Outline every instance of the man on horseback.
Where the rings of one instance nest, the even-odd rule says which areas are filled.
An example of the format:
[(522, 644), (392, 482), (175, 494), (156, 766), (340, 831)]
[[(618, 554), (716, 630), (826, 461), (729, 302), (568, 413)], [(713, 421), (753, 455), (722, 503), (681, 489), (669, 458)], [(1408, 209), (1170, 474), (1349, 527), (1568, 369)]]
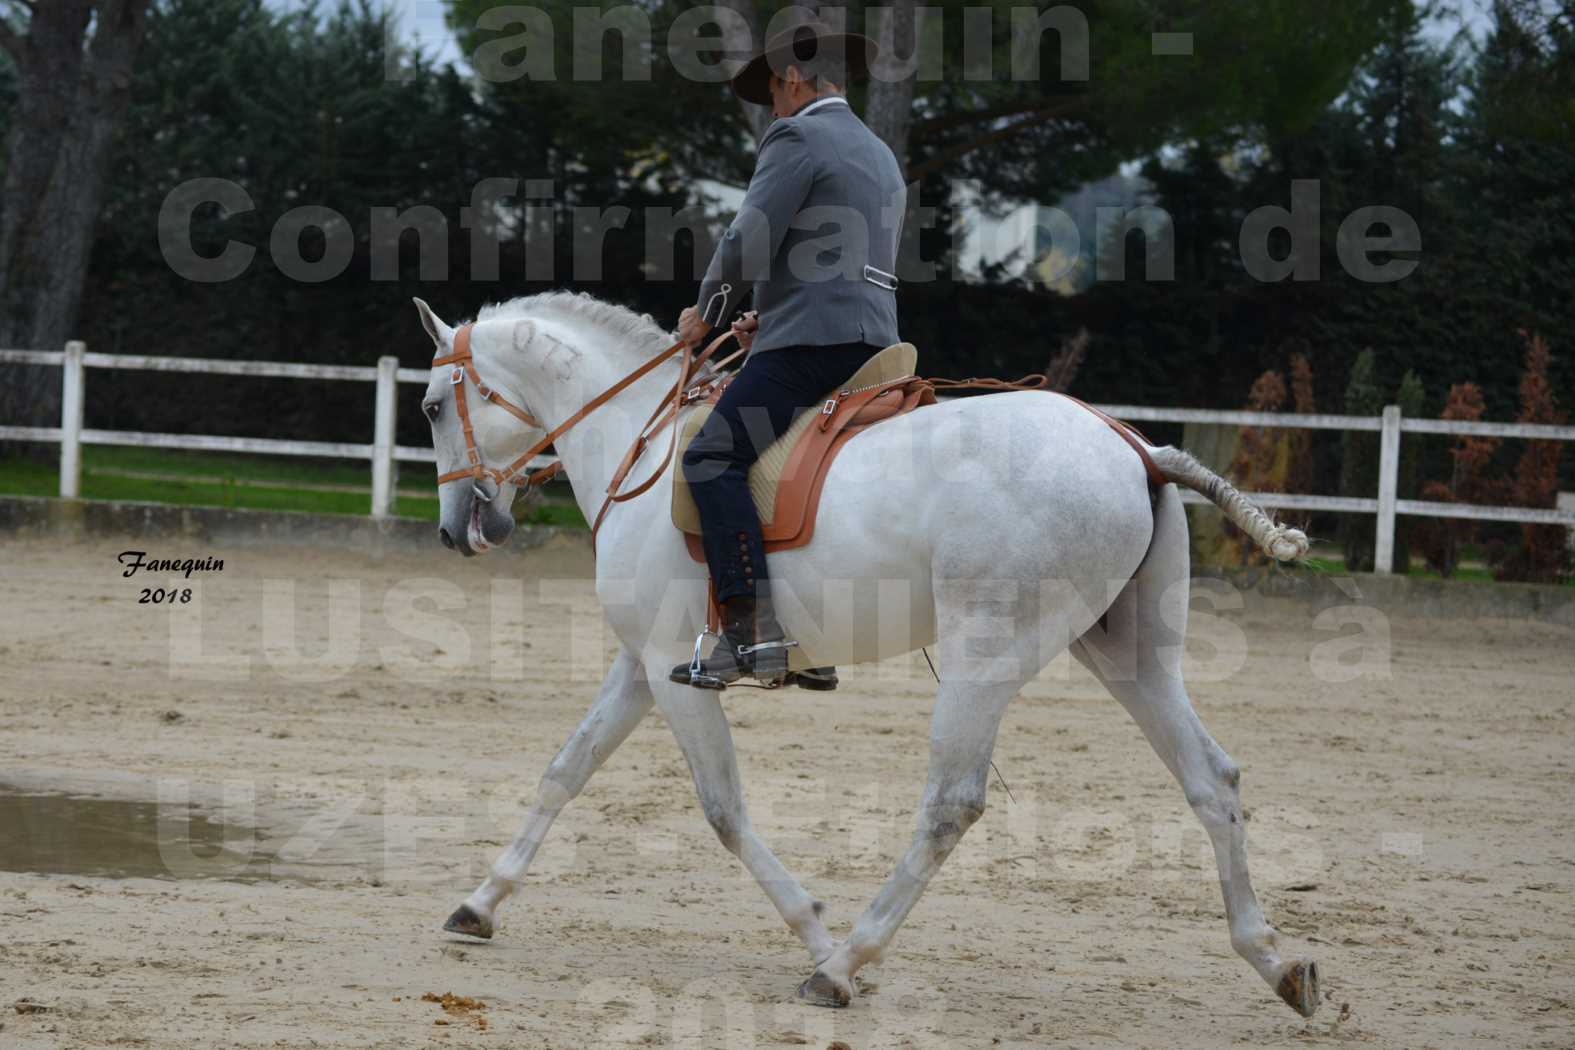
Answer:
[[(722, 637), (709, 658), (673, 668), (672, 680), (704, 688), (720, 688), (747, 675), (772, 685), (787, 679), (789, 641), (773, 612), (761, 527), (748, 485), (748, 469), (799, 413), (851, 376), (871, 355), (898, 341), (895, 301), (897, 248), (906, 197), (902, 171), (890, 149), (853, 113), (842, 91), (849, 81), (866, 75), (877, 51), (863, 35), (834, 33), (823, 23), (807, 21), (777, 36), (731, 80), (734, 93), (747, 102), (771, 106), (775, 118), (759, 143), (757, 165), (738, 215), (723, 236), (701, 284), (698, 303), (680, 314), (679, 335), (691, 346), (699, 346), (711, 329), (732, 316), (747, 289), (754, 289), (753, 311), (730, 326), (748, 356), (683, 458), (684, 475), (700, 514), (705, 552), (722, 618)], [(835, 688), (834, 667), (797, 673), (796, 682), (807, 688)]]

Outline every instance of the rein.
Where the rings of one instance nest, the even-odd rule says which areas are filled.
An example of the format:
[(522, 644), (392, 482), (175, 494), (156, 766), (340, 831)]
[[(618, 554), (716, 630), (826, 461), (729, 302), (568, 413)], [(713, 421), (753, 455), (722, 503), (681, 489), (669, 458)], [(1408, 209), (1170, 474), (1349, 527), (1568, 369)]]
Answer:
[[(500, 486), (518, 482), (526, 465), (599, 407), (677, 355), (680, 361), (680, 375), (669, 392), (665, 394), (625, 455), (608, 486), (607, 496), (592, 526), (593, 551), (599, 527), (613, 503), (630, 500), (648, 490), (662, 475), (675, 454), (678, 428), (674, 426), (665, 457), (651, 475), (635, 489), (620, 494), (620, 487), (649, 444), (651, 437), (675, 418), (685, 405), (704, 396), (711, 384), (690, 387), (699, 369), (732, 333), (726, 331), (697, 355), (682, 339), (660, 352), (587, 402), (564, 422), (549, 430), (525, 409), (508, 401), (485, 383), (476, 371), (470, 345), (473, 324), (464, 325), (455, 334), (453, 353), (432, 360), (432, 367), (453, 366), (450, 379), (465, 441), (468, 466), (438, 476), (437, 485), (469, 479), (478, 498), (490, 501), (478, 483), (489, 477)], [(529, 426), (548, 432), (502, 471), (485, 466), (475, 440), (466, 391), (467, 379), (479, 397), (502, 408)], [(564, 469), (560, 460), (522, 477), (526, 488), (546, 482)], [(716, 363), (718, 368), (742, 354), (742, 349)]]
[[(553, 428), (502, 471), (485, 466), (475, 440), (466, 391), (467, 379), (481, 398), (504, 409), (531, 428), (548, 429), (525, 409), (508, 401), (479, 378), (470, 349), (472, 323), (456, 330), (453, 353), (432, 360), (432, 367), (453, 366), (450, 379), (463, 432), (469, 466), (439, 475), (437, 485), (470, 479), (477, 498), (490, 502), (479, 483), (489, 477), (500, 486), (518, 482), (526, 465), (594, 411), (676, 355), (680, 360), (680, 373), (672, 388), (662, 397), (622, 459), (606, 489), (606, 496), (591, 526), (593, 552), (600, 527), (612, 506), (643, 494), (661, 478), (675, 455), (678, 435), (677, 416), (688, 404), (706, 397), (716, 382), (724, 377), (719, 370), (745, 352), (741, 349), (715, 363), (711, 382), (693, 383), (700, 369), (732, 334), (726, 330), (697, 355), (682, 339), (663, 350), (587, 402), (562, 423)], [(1142, 460), (1151, 483), (1157, 487), (1169, 482), (1147, 451), (1142, 433), (1072, 396), (1048, 389), (1046, 376), (1034, 374), (1013, 382), (990, 378), (918, 380), (938, 390), (982, 389), (994, 392), (1040, 390), (1067, 398), (1100, 418), (1127, 442)], [(643, 482), (627, 492), (620, 491), (630, 472), (649, 446), (652, 437), (670, 424), (672, 428), (664, 458)], [(523, 476), (525, 488), (542, 484), (563, 470), (560, 459), (539, 470)]]

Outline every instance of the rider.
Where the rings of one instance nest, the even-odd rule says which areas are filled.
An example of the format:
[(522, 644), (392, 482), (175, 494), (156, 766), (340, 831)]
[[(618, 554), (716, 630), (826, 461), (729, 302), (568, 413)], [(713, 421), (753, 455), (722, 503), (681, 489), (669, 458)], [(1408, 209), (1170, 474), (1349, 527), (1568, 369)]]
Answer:
[[(757, 165), (739, 212), (719, 244), (701, 286), (697, 305), (681, 312), (679, 336), (693, 347), (733, 314), (746, 289), (753, 288), (754, 312), (731, 324), (748, 357), (683, 458), (683, 472), (700, 514), (705, 552), (721, 613), (723, 637), (694, 675), (689, 664), (673, 668), (673, 681), (717, 689), (747, 674), (770, 684), (786, 679), (788, 641), (773, 612), (761, 528), (748, 485), (748, 468), (804, 407), (816, 404), (879, 350), (898, 341), (894, 268), (906, 194), (902, 172), (891, 150), (853, 113), (843, 93), (847, 82), (865, 75), (877, 52), (873, 42), (860, 35), (834, 33), (823, 23), (809, 19), (778, 35), (731, 80), (734, 93), (747, 102), (771, 106), (774, 119), (759, 142)], [(835, 668), (799, 672), (798, 683), (810, 688), (835, 688)]]

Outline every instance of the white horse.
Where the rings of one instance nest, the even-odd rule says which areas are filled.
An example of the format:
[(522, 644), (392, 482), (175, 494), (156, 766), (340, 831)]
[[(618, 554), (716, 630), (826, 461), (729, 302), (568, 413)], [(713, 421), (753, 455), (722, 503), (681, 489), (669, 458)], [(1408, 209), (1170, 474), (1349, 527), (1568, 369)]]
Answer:
[[(1238, 767), (1199, 722), (1180, 675), (1190, 582), (1187, 526), (1175, 484), (1152, 489), (1139, 457), (1108, 425), (1067, 399), (1042, 393), (1018, 392), (953, 400), (884, 422), (851, 440), (828, 471), (812, 544), (770, 556), (778, 616), (811, 665), (853, 665), (938, 645), (940, 679), (932, 721), (929, 770), (909, 851), (844, 941), (833, 939), (821, 910), (751, 826), (721, 693), (669, 683), (669, 668), (688, 659), (704, 619), (706, 567), (692, 560), (670, 518), (670, 480), (611, 510), (598, 536), (597, 591), (620, 649), (588, 714), (548, 767), (524, 827), (444, 929), (483, 938), (492, 936), (498, 906), (517, 889), (556, 816), (655, 704), (671, 727), (691, 770), (704, 814), (725, 847), (741, 860), (809, 951), (814, 968), (798, 995), (815, 1004), (845, 1007), (854, 995), (854, 973), (879, 957), (960, 838), (982, 814), (996, 732), (1010, 699), (1059, 653), (1069, 648), (1124, 706), (1178, 782), (1213, 843), (1233, 947), (1292, 1008), (1309, 1017), (1320, 1002), (1316, 964), (1286, 957), (1250, 886)], [(550, 429), (672, 342), (651, 319), (579, 294), (549, 293), (483, 309), (471, 332), (471, 350), (479, 377)], [(554, 444), (584, 514), (593, 518), (623, 454), (679, 372), (676, 358), (622, 391)], [(465, 390), (482, 462), (502, 467), (545, 435), (436, 370), (424, 398), (441, 475), (467, 464), (453, 393)], [(1277, 560), (1296, 560), (1308, 550), (1304, 534), (1277, 524), (1183, 450), (1155, 446), (1151, 455), (1167, 478), (1203, 493)], [(441, 486), (441, 542), (470, 556), (507, 539), (514, 486), (467, 481)], [(451, 353), (455, 332), (416, 301), (439, 358)], [(638, 483), (661, 461), (658, 447), (629, 478)]]

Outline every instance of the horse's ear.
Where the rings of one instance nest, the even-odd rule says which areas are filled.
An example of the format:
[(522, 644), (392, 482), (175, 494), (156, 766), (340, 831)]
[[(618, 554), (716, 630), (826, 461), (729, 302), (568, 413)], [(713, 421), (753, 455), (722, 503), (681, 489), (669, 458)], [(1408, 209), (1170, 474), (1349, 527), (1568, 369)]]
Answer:
[(419, 298), (414, 298), (414, 302), (422, 321), (423, 326), (434, 342), (439, 351), (446, 351), (452, 344), (454, 330), (437, 317), (426, 302)]

